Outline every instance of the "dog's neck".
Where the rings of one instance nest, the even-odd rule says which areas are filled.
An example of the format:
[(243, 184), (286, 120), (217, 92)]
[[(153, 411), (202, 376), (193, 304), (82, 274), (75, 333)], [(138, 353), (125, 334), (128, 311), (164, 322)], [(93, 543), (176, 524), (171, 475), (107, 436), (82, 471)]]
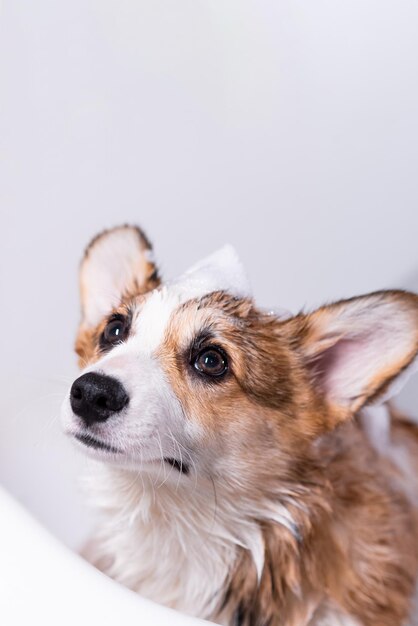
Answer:
[(103, 519), (98, 531), (95, 549), (95, 561), (104, 564), (103, 569), (113, 578), (144, 596), (192, 615), (212, 617), (223, 603), (225, 591), (239, 557), (244, 552), (248, 554), (255, 580), (259, 580), (264, 566), (265, 550), (262, 528), (263, 521), (280, 525), (287, 534), (297, 541), (297, 524), (287, 503), (292, 503), (295, 494), (285, 493), (273, 503), (260, 497), (257, 502), (248, 500), (244, 493), (225, 492), (225, 487), (211, 480), (195, 480), (188, 476), (187, 481), (159, 478), (99, 464), (91, 476), (91, 494), (95, 505), (103, 512)]

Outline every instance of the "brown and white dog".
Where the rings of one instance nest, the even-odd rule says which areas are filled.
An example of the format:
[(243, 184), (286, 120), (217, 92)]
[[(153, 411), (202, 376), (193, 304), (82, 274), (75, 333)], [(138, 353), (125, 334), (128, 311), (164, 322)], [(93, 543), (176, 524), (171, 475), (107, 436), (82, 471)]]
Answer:
[[(400, 626), (413, 620), (413, 600), (418, 568), (418, 427), (381, 403), (418, 362), (418, 295), (401, 291), (383, 291), (321, 307), (312, 313), (281, 318), (258, 309), (249, 294), (246, 278), (233, 249), (227, 246), (173, 282), (162, 285), (147, 238), (138, 228), (122, 226), (97, 236), (88, 247), (81, 265), (82, 320), (76, 346), (84, 372), (73, 384), (63, 407), (64, 430), (97, 461), (91, 477), (91, 494), (104, 519), (88, 549), (90, 560), (114, 579), (146, 597), (184, 612), (232, 626)], [(377, 408), (364, 408), (377, 401)]]

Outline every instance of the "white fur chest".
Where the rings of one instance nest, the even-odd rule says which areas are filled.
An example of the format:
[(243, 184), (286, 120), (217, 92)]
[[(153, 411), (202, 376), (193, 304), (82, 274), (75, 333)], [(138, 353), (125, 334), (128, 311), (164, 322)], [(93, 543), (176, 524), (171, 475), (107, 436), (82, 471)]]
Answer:
[(213, 494), (199, 492), (157, 482), (149, 477), (143, 477), (113, 468), (99, 466), (89, 480), (91, 500), (104, 513), (94, 540), (93, 561), (102, 563), (104, 572), (114, 579), (145, 597), (192, 615), (209, 618), (222, 599), (227, 579), (234, 562), (238, 544), (258, 552), (262, 547), (261, 535), (258, 526), (231, 518), (234, 511), (216, 508)]

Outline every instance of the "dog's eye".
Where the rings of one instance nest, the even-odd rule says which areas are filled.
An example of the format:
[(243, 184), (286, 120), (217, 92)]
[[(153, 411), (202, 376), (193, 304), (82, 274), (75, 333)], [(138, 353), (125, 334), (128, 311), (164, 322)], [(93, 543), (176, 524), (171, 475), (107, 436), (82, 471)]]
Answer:
[(195, 358), (193, 362), (193, 365), (196, 370), (202, 374), (212, 377), (221, 377), (228, 371), (228, 364), (226, 356), (219, 348), (209, 347), (202, 350)]
[(111, 344), (116, 344), (122, 341), (126, 338), (128, 328), (127, 323), (125, 319), (121, 317), (112, 319), (108, 322), (103, 332), (102, 337), (102, 343), (106, 345)]

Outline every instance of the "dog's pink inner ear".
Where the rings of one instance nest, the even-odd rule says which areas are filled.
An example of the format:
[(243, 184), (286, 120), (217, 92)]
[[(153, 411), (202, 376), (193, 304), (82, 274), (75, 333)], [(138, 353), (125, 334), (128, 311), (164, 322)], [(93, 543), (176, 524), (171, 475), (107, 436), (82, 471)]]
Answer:
[(418, 351), (418, 297), (404, 292), (382, 292), (327, 306), (305, 317), (307, 331), (303, 343), (307, 366), (316, 389), (322, 394), (328, 404), (342, 419), (356, 411), (364, 404), (379, 397), (414, 361)]
[(137, 295), (148, 291), (158, 286), (159, 281), (157, 269), (152, 256), (152, 247), (144, 233), (138, 228), (130, 226), (121, 226), (105, 232), (96, 237), (89, 245), (81, 264), (80, 273), (80, 288), (83, 326), (94, 327), (120, 303), (124, 297)]
[[(376, 369), (383, 365), (384, 355), (384, 346), (380, 352), (379, 346), (370, 345), (366, 336), (348, 339), (339, 339), (335, 344), (318, 355), (311, 363), (311, 368), (315, 380), (319, 385), (321, 389), (331, 403), (336, 403), (344, 407), (349, 407), (361, 401), (376, 374)], [(374, 356), (381, 353), (381, 358)], [(378, 349), (375, 354), (374, 348)]]

